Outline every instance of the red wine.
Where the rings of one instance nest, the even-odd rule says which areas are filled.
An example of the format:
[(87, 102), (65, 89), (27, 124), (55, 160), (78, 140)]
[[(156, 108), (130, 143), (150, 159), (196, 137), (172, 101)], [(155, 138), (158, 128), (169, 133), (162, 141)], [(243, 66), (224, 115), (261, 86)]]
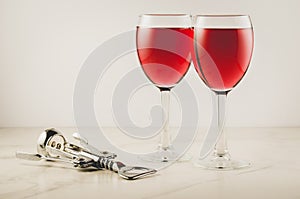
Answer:
[(214, 91), (230, 91), (241, 80), (248, 68), (252, 54), (253, 46), (253, 32), (252, 28), (240, 29), (211, 29), (195, 28), (195, 54), (193, 54), (194, 65), (201, 79)]
[(137, 27), (137, 49), (139, 60), (141, 64), (143, 70), (146, 75), (157, 87), (162, 88), (171, 88), (177, 84), (183, 77), (186, 73), (190, 65), (191, 61), (191, 51), (193, 48), (193, 28), (151, 28)]

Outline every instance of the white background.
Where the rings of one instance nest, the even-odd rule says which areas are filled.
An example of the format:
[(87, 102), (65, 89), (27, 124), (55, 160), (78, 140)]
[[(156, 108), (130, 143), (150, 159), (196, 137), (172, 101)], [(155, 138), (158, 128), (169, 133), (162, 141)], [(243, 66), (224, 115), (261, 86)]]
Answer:
[[(199, 14), (249, 14), (252, 18), (255, 34), (255, 46), (254, 53), (250, 68), (245, 77), (229, 96), (228, 109), (228, 126), (300, 126), (300, 120), (299, 61), (300, 31), (300, 0), (254, 0), (250, 1), (224, 0), (124, 0), (80, 0), (0, 0), (0, 126), (4, 127), (15, 126), (74, 126), (73, 105), (73, 94), (76, 78), (84, 61), (88, 57), (89, 53), (103, 42), (115, 35), (135, 28), (139, 14), (147, 13), (176, 13)], [(200, 111), (200, 125), (208, 126), (210, 120), (211, 108), (209, 91), (197, 76), (194, 69), (190, 68), (186, 79), (191, 82), (198, 95)], [(118, 80), (118, 70), (113, 70), (105, 85), (100, 85), (106, 89), (95, 95), (98, 103), (95, 110), (102, 125), (107, 126), (115, 126), (111, 116), (109, 96), (101, 101), (101, 95), (110, 96), (111, 90), (109, 85)], [(152, 105), (159, 102), (159, 94), (157, 90), (149, 88), (149, 92), (140, 93), (130, 111), (131, 117), (146, 125), (149, 120), (149, 107), (140, 105)], [(116, 63), (114, 67), (121, 67), (123, 72), (138, 64), (135, 56), (131, 54), (131, 58), (124, 58), (123, 62)], [(171, 125), (177, 125), (180, 120), (177, 104), (172, 102)]]

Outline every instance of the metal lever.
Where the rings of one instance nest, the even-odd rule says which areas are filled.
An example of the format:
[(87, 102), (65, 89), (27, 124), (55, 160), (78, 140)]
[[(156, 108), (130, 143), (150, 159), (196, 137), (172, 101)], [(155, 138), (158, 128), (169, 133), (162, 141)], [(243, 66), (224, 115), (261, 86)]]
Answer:
[(43, 159), (48, 161), (59, 162), (71, 164), (75, 165), (76, 163), (76, 161), (74, 160), (63, 159), (61, 158), (47, 157), (37, 153), (36, 154), (32, 153), (23, 152), (17, 151), (16, 153), (16, 157), (20, 159), (30, 160), (34, 161), (38, 161), (43, 160)]

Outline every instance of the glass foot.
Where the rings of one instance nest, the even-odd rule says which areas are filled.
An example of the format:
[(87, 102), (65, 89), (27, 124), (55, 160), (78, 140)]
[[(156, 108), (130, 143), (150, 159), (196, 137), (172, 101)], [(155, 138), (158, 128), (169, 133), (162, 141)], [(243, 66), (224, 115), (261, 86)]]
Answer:
[(204, 159), (200, 159), (194, 164), (198, 167), (205, 168), (203, 169), (220, 170), (229, 170), (245, 168), (250, 167), (250, 163), (246, 161), (240, 160), (232, 160), (229, 154), (221, 155), (216, 155), (214, 154), (213, 156), (209, 156)]
[(188, 154), (185, 154), (183, 155), (177, 152), (172, 148), (165, 149), (159, 148), (158, 150), (153, 153), (142, 155), (139, 156), (140, 159), (145, 161), (154, 162), (173, 162), (177, 161), (181, 162), (188, 161), (193, 157)]

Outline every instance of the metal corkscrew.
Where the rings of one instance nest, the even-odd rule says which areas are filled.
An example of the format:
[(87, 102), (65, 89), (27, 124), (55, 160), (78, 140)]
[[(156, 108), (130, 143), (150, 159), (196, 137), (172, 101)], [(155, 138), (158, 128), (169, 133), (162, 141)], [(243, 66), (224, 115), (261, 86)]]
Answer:
[[(16, 152), (16, 157), (19, 158), (29, 160), (43, 160), (52, 161), (64, 163), (71, 164), (75, 167), (80, 168), (90, 168), (90, 167), (101, 170), (105, 169), (113, 171), (119, 174), (123, 178), (129, 180), (133, 180), (153, 174), (158, 172), (154, 169), (144, 167), (134, 166), (127, 166), (123, 163), (119, 161), (113, 160), (117, 155), (113, 153), (106, 151), (100, 151), (93, 147), (89, 146), (93, 151), (89, 149), (67, 142), (66, 138), (58, 131), (52, 128), (53, 129), (48, 129), (41, 133), (38, 139), (37, 148), (37, 153)], [(87, 147), (88, 142), (77, 133), (73, 134), (74, 138), (78, 139), (82, 142), (83, 140)]]

